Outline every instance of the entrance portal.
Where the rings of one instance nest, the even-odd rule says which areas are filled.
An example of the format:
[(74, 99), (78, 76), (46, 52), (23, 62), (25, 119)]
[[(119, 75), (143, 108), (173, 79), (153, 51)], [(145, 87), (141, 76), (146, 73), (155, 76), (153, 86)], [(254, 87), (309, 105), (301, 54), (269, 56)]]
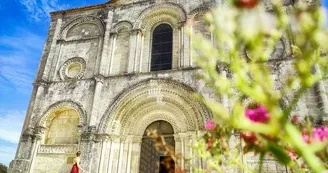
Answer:
[(152, 130), (156, 129), (160, 135), (164, 136), (165, 140), (167, 144), (173, 146), (171, 147), (175, 147), (175, 143), (173, 135), (174, 131), (172, 125), (169, 123), (165, 121), (156, 121), (152, 123), (146, 128), (146, 129), (143, 136), (141, 147), (139, 173), (169, 173), (169, 170), (165, 164), (169, 164), (172, 170), (173, 168), (174, 170), (174, 163), (170, 156), (166, 156), (156, 151), (153, 140), (147, 136), (147, 130)]

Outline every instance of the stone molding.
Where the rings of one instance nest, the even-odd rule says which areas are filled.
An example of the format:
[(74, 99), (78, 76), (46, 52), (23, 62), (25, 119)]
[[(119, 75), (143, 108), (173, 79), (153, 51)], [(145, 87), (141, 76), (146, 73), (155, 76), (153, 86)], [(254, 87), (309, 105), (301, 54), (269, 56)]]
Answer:
[(34, 88), (35, 87), (39, 86), (43, 86), (43, 87), (48, 85), (49, 83), (42, 79), (40, 80), (38, 80), (33, 83)]
[(161, 3), (153, 5), (144, 10), (138, 17), (135, 23), (133, 28), (136, 29), (142, 29), (146, 28), (147, 25), (153, 25), (154, 23), (155, 22), (151, 22), (151, 24), (148, 24), (150, 20), (148, 19), (156, 19), (156, 22), (163, 21), (165, 21), (163, 17), (160, 16), (169, 16), (174, 19), (175, 19), (179, 22), (184, 21), (186, 21), (187, 17), (185, 10), (180, 5), (170, 2), (164, 2), (166, 3)]
[[(119, 94), (115, 100), (109, 107), (105, 112), (100, 122), (98, 130), (99, 133), (105, 133), (111, 122), (111, 133), (112, 133), (117, 129), (124, 128), (129, 125), (120, 126), (124, 124), (112, 124), (114, 122), (119, 122), (123, 119), (120, 115), (120, 107), (125, 106), (130, 103), (135, 101), (135, 99), (140, 98), (147, 95), (150, 96), (150, 95), (157, 96), (156, 91), (165, 92), (165, 94), (173, 95), (178, 98), (182, 98), (187, 104), (193, 108), (197, 107), (195, 114), (197, 117), (190, 119), (197, 124), (191, 125), (196, 129), (203, 128), (205, 120), (210, 118), (211, 114), (202, 103), (200, 103), (197, 99), (193, 97), (194, 89), (182, 83), (173, 80), (161, 79), (147, 79), (149, 80), (142, 81), (131, 87), (124, 90)], [(133, 130), (139, 134), (141, 128), (143, 130), (147, 127), (147, 123), (140, 124), (146, 127), (140, 127), (139, 131)], [(157, 91), (156, 90), (155, 86), (161, 86), (159, 90)], [(162, 118), (169, 120), (169, 119), (162, 116)], [(145, 91), (140, 93), (140, 90)], [(135, 125), (138, 122), (134, 122)], [(183, 126), (180, 123), (179, 126)], [(159, 121), (161, 119), (158, 117)]]
[(104, 35), (105, 30), (105, 26), (102, 20), (99, 18), (95, 16), (85, 16), (81, 17), (78, 17), (70, 21), (69, 23), (64, 26), (61, 32), (61, 38), (66, 41), (68, 41), (67, 38), (67, 34), (70, 29), (79, 25), (86, 23), (95, 24), (98, 28), (100, 32), (100, 35)]
[(86, 123), (87, 119), (87, 115), (85, 110), (81, 104), (71, 100), (64, 100), (53, 104), (50, 106), (49, 107), (46, 112), (42, 114), (42, 116), (38, 119), (37, 124), (37, 126), (46, 127), (46, 122), (54, 118), (52, 114), (57, 111), (61, 109), (66, 108), (75, 110), (78, 114), (79, 118), (79, 126), (84, 127), (84, 126)]
[(204, 6), (203, 6), (193, 9), (190, 13), (189, 11), (188, 18), (188, 19), (192, 19), (193, 18), (197, 15), (200, 14), (204, 14), (210, 11), (210, 7)]
[(111, 32), (119, 33), (122, 29), (128, 29), (126, 30), (131, 31), (133, 27), (132, 23), (130, 21), (124, 20), (119, 22), (112, 28)]
[(98, 83), (98, 82), (103, 83), (105, 79), (106, 78), (102, 75), (99, 74), (94, 76), (94, 80)]
[[(75, 57), (71, 58), (64, 62), (60, 69), (60, 77), (62, 80), (73, 79), (81, 79), (84, 75), (84, 73), (86, 69), (86, 62), (83, 58), (79, 57)], [(67, 68), (68, 68), (70, 64), (72, 64), (73, 63), (79, 63), (81, 65), (81, 69), (77, 76), (73, 77), (73, 78), (68, 76), (67, 73)]]
[(78, 145), (76, 144), (68, 144), (64, 145), (40, 145), (38, 149), (38, 153), (41, 154), (73, 154), (77, 151), (78, 147)]

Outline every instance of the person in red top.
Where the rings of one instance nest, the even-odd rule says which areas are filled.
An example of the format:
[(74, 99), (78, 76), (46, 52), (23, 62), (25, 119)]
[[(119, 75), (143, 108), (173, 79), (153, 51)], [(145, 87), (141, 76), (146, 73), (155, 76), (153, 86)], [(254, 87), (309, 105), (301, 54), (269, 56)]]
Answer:
[(80, 163), (80, 158), (79, 158), (81, 154), (81, 153), (79, 150), (76, 154), (76, 156), (73, 161), (73, 165), (70, 173), (79, 173), (81, 169), (81, 171), (85, 171), (81, 168)]

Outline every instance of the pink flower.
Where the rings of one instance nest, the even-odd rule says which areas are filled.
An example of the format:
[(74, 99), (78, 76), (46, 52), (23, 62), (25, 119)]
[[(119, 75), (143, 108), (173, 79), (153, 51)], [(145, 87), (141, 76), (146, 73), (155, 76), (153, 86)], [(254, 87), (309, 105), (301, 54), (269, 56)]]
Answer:
[(328, 136), (328, 128), (327, 128), (323, 126), (322, 126), (318, 128), (314, 128), (312, 131), (312, 136), (313, 140), (319, 141), (321, 142), (326, 140)]
[(215, 123), (211, 120), (207, 120), (206, 125), (205, 123), (205, 128), (208, 130), (214, 130), (215, 128)]
[(293, 152), (289, 152), (288, 154), (291, 159), (293, 160), (297, 160), (298, 156), (297, 154)]
[(251, 121), (256, 122), (264, 123), (268, 122), (270, 118), (270, 114), (267, 112), (266, 108), (262, 105), (261, 105), (256, 108), (247, 108), (245, 112), (245, 114)]
[(317, 141), (321, 142), (325, 141), (328, 137), (328, 128), (327, 128), (323, 126), (322, 126), (318, 128), (313, 128), (312, 133), (310, 134), (308, 134), (306, 129), (303, 129), (302, 136), (303, 140), (307, 143), (311, 143), (313, 141)]
[(302, 135), (303, 141), (307, 142), (305, 143), (310, 143), (310, 138), (307, 134), (307, 130), (305, 129), (303, 129)]

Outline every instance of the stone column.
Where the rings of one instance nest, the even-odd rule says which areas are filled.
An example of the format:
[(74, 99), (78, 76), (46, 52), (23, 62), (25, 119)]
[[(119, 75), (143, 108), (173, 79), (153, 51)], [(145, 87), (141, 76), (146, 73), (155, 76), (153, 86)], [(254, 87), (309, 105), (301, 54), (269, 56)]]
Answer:
[(20, 144), (20, 145), (17, 151), (15, 160), (12, 161), (9, 168), (8, 173), (14, 173), (21, 172), (32, 173), (33, 171), (33, 162), (36, 156), (40, 142), (42, 138), (44, 132), (44, 128), (42, 127), (39, 127), (35, 128), (27, 128), (23, 133), (21, 137)]
[[(57, 20), (55, 29), (52, 41), (50, 45), (50, 47), (48, 57), (41, 57), (46, 59), (45, 64), (44, 71), (38, 73), (43, 73), (42, 75), (42, 79), (47, 80), (51, 79), (50, 75), (53, 75), (50, 73), (54, 71), (50, 70), (53, 69), (53, 59), (56, 59), (56, 53), (60, 48), (61, 47), (57, 45), (57, 41), (59, 40), (61, 36), (60, 35), (62, 24), (62, 17), (61, 14)], [(41, 53), (44, 55), (45, 53), (46, 52)], [(39, 70), (41, 70), (40, 68)]]
[(137, 30), (139, 29), (135, 30), (132, 30), (130, 35), (129, 48), (128, 66), (128, 73), (131, 73), (136, 72), (136, 63), (137, 51), (140, 47), (140, 45), (138, 45), (139, 35), (141, 32), (141, 30)]
[(113, 71), (113, 66), (114, 62), (113, 62), (115, 51), (116, 44), (117, 34), (116, 32), (112, 32), (110, 36), (110, 49), (109, 53), (110, 51), (109, 60), (110, 60), (109, 63), (109, 73), (107, 74), (112, 75), (113, 75), (112, 69)]
[(112, 169), (113, 165), (114, 149), (113, 145), (114, 145), (113, 143), (115, 142), (116, 136), (111, 136), (110, 139), (110, 144), (106, 147), (109, 147), (106, 149), (109, 149), (109, 157), (108, 162), (107, 173), (111, 173), (113, 172)]
[[(34, 116), (36, 116), (33, 112), (33, 110), (38, 108), (38, 106), (42, 106), (43, 105), (38, 103), (40, 103), (46, 98), (42, 97), (44, 96), (44, 92), (47, 87), (48, 83), (47, 82), (43, 80), (40, 80), (33, 83), (33, 84), (35, 92), (33, 90), (33, 92), (30, 104), (27, 112), (27, 116), (26, 116), (23, 128), (24, 129), (31, 125), (30, 122)], [(37, 106), (34, 106), (35, 105)]]
[(132, 140), (133, 140), (132, 143), (132, 147), (131, 151), (132, 149), (131, 162), (131, 167), (130, 172), (133, 173), (138, 173), (139, 171), (140, 162), (141, 146), (142, 140), (142, 136), (134, 136)]
[(99, 159), (98, 172), (98, 173), (102, 173), (106, 170), (104, 170), (104, 166), (106, 151), (109, 140), (107, 139), (109, 139), (109, 135), (102, 135), (100, 136), (101, 142), (101, 147)]
[(178, 134), (174, 134), (175, 146), (175, 152), (177, 153), (181, 153), (182, 157), (182, 158), (176, 161), (179, 163), (176, 163), (180, 166), (181, 166), (182, 169), (185, 169), (184, 164), (185, 164), (184, 161), (184, 154), (185, 156), (184, 149), (184, 140), (182, 140), (180, 135)]
[(29, 173), (33, 173), (35, 159), (37, 155), (38, 151), (42, 138), (44, 135), (44, 129), (46, 128), (42, 127), (37, 127), (35, 130), (34, 135), (33, 146), (31, 151), (32, 155), (31, 160), (31, 164), (29, 169)]
[(84, 163), (89, 163), (87, 164), (82, 164), (82, 168), (88, 172), (92, 172), (92, 165), (95, 163), (92, 163), (92, 162), (94, 155), (93, 148), (94, 150), (94, 144), (96, 128), (95, 126), (89, 126), (86, 131), (84, 131), (81, 135), (80, 150), (82, 154), (81, 155), (81, 162)]
[(23, 131), (20, 137), (20, 139), (16, 152), (15, 158), (10, 164), (8, 172), (10, 173), (19, 171), (23, 172), (27, 172), (30, 167), (32, 156), (31, 150), (33, 149), (34, 133), (35, 129), (31, 126), (31, 122), (33, 115), (33, 111), (35, 107), (34, 108), (35, 102), (37, 106), (41, 99), (41, 97), (44, 93), (45, 88), (47, 85), (46, 81), (41, 80), (33, 83), (33, 87), (34, 86), (31, 100), (29, 104), (24, 123), (22, 132)]
[(191, 159), (192, 159), (189, 164), (188, 166), (189, 172), (190, 173), (194, 172), (193, 171), (193, 168), (196, 167), (200, 168), (200, 169), (203, 167), (200, 167), (199, 160), (193, 153), (192, 147), (189, 145), (193, 145), (193, 134), (190, 132), (189, 132), (184, 136), (185, 146), (185, 150), (186, 156), (187, 156)]
[[(186, 60), (188, 60), (186, 65), (189, 67), (192, 67), (193, 65), (193, 59), (192, 55), (193, 57), (192, 50), (192, 37), (185, 37), (184, 43), (185, 45), (185, 55), (184, 55)], [(193, 26), (189, 26), (191, 30), (191, 32), (193, 28), (191, 27)]]
[(138, 30), (137, 35), (136, 53), (135, 60), (135, 64), (134, 68), (137, 73), (142, 71), (142, 61), (143, 47), (144, 43), (143, 34), (142, 30)]
[(96, 83), (95, 84), (95, 90), (94, 92), (92, 105), (91, 110), (91, 115), (89, 121), (89, 125), (91, 126), (96, 125), (96, 124), (100, 118), (98, 114), (99, 104), (101, 92), (104, 80), (104, 76), (100, 75), (95, 75), (94, 78)]
[(48, 67), (50, 68), (49, 79), (51, 81), (55, 81), (57, 73), (57, 72), (59, 69), (59, 58), (61, 57), (63, 45), (65, 44), (65, 40), (61, 39), (57, 40), (56, 52), (51, 60), (52, 61), (50, 66)]
[(127, 141), (128, 147), (128, 151), (127, 162), (126, 171), (124, 172), (129, 173), (131, 172), (132, 153), (132, 149), (133, 143), (132, 144), (133, 140), (133, 136), (128, 136)]
[(185, 56), (184, 57), (185, 52), (184, 47), (185, 47), (185, 43), (184, 39), (185, 35), (184, 30), (184, 24), (181, 24), (179, 27), (179, 68), (183, 68), (186, 67)]
[(113, 11), (110, 9), (108, 12), (106, 23), (106, 28), (104, 36), (103, 46), (102, 49), (102, 53), (99, 70), (99, 74), (103, 75), (107, 75), (107, 73), (109, 69), (110, 64), (109, 59), (109, 51), (111, 42), (110, 35), (110, 30), (112, 25), (113, 19)]
[(123, 162), (124, 162), (127, 160), (122, 158), (124, 158), (123, 151), (124, 153), (124, 144), (126, 140), (126, 136), (122, 136), (120, 137), (119, 150), (119, 160), (117, 169), (117, 173), (122, 173), (124, 169), (123, 168)]

